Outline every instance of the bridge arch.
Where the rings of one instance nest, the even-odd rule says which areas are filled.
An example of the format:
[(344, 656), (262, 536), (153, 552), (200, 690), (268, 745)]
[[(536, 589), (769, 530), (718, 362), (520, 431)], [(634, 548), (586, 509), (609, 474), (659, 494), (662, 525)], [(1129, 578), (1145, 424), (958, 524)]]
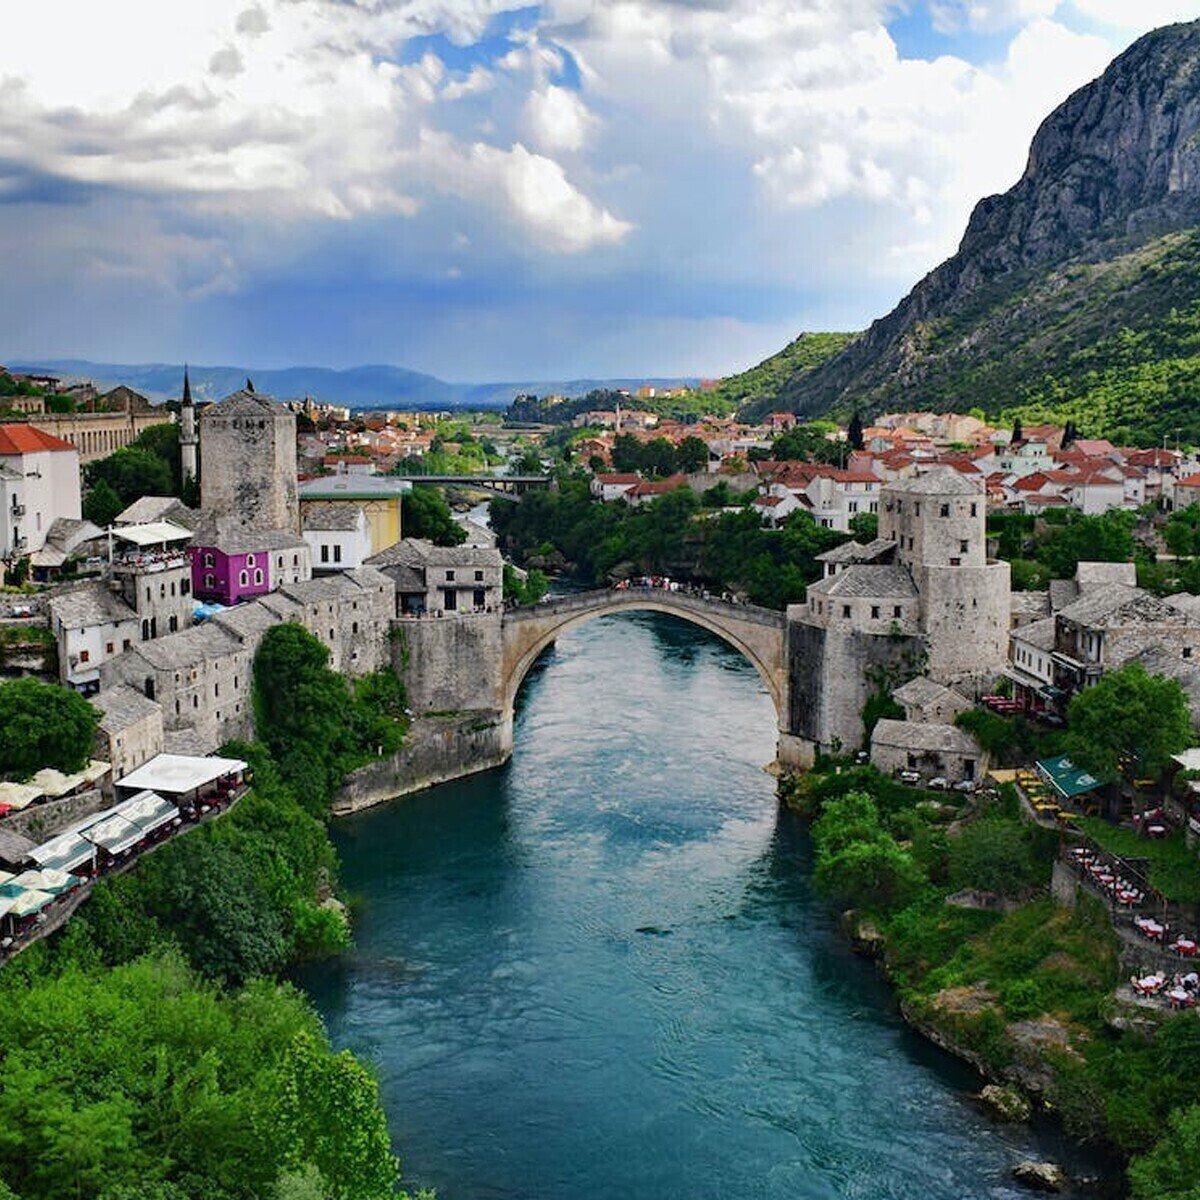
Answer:
[(504, 710), (511, 714), (520, 687), (535, 661), (550, 644), (569, 631), (599, 617), (634, 611), (660, 612), (680, 618), (717, 636), (737, 651), (756, 668), (774, 704), (779, 728), (784, 729), (787, 718), (786, 621), (782, 613), (656, 589), (634, 589), (585, 592), (544, 604), (508, 611), (504, 614), (502, 686)]

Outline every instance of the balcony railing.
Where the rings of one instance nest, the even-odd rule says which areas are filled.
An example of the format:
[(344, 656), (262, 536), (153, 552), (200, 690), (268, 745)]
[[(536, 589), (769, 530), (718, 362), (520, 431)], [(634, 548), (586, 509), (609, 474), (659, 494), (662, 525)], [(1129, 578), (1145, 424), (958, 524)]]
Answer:
[(114, 571), (125, 573), (146, 574), (188, 567), (190, 559), (185, 551), (142, 551), (113, 555), (112, 566)]

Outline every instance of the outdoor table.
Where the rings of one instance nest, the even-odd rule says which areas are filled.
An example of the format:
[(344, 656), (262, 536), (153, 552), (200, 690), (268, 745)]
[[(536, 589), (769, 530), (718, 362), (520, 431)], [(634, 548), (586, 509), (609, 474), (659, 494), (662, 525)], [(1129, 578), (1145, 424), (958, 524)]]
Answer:
[(1181, 988), (1173, 988), (1167, 994), (1168, 1001), (1173, 1009), (1180, 1009), (1188, 1006), (1194, 1002), (1190, 994), (1185, 990)]
[(1187, 957), (1192, 957), (1196, 956), (1199, 948), (1197, 942), (1191, 939), (1180, 938), (1173, 944), (1172, 948), (1181, 955)]

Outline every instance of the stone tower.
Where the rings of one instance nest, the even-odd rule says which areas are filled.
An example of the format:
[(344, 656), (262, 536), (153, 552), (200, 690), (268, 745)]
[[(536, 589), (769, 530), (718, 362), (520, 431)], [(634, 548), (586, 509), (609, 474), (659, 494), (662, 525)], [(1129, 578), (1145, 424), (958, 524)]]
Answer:
[(949, 468), (908, 479), (898, 479), (885, 487), (880, 512), (879, 537), (895, 543), (895, 561), (910, 572), (919, 594), (919, 622), (929, 650), (928, 674), (943, 683), (997, 674), (1006, 664), (1010, 609), (1010, 571), (1007, 562), (989, 562), (986, 553), (986, 494), (982, 481), (970, 479)]
[(181, 457), (181, 482), (186, 485), (188, 481), (197, 479), (197, 453), (198, 439), (195, 410), (191, 394), (188, 370), (185, 364), (182, 400), (180, 412), (180, 432), (179, 437)]
[(283, 530), (299, 534), (296, 417), (289, 409), (255, 392), (248, 380), (247, 387), (203, 409), (199, 419), (201, 454), (201, 510), (214, 519), (221, 530)]

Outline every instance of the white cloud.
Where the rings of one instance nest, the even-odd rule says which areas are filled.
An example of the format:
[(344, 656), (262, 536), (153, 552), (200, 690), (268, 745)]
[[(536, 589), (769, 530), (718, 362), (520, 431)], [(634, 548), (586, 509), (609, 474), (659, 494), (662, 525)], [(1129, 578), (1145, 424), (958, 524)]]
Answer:
[(1108, 0), (1070, 0), (1070, 6), (1086, 17), (1120, 29), (1143, 32), (1158, 26), (1174, 22), (1193, 20), (1198, 16), (1195, 0)]
[(564, 151), (575, 152), (582, 149), (595, 120), (577, 93), (561, 86), (549, 85), (542, 90), (536, 90), (530, 95), (526, 105), (526, 119), (534, 140), (544, 149), (550, 152)]
[(993, 31), (1007, 29), (1034, 19), (1053, 16), (1060, 5), (1060, 0), (932, 0), (929, 9), (934, 28), (940, 32), (952, 34), (962, 29)]

